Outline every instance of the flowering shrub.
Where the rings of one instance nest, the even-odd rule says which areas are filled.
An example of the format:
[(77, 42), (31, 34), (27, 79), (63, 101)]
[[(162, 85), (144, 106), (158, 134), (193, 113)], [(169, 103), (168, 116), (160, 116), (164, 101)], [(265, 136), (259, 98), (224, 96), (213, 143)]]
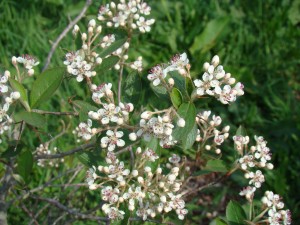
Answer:
[[(72, 210), (55, 201), (32, 195), (32, 190), (26, 193), (33, 198), (46, 201), (81, 219), (92, 219), (108, 221), (155, 221), (159, 223), (174, 222), (182, 220), (189, 221), (189, 209), (187, 205), (190, 198), (203, 190), (221, 182), (232, 174), (239, 171), (243, 172), (248, 184), (240, 193), (247, 201), (243, 208), (237, 201), (230, 201), (226, 209), (226, 217), (219, 217), (215, 219), (216, 224), (291, 224), (290, 210), (284, 210), (284, 204), (279, 196), (268, 190), (261, 201), (255, 201), (254, 197), (265, 181), (264, 171), (274, 169), (271, 160), (271, 152), (262, 136), (255, 136), (256, 145), (248, 147), (249, 138), (241, 128), (230, 138), (230, 126), (221, 126), (222, 118), (207, 109), (201, 110), (196, 104), (206, 98), (214, 98), (223, 105), (234, 104), (238, 97), (244, 95), (244, 85), (236, 80), (230, 73), (225, 72), (218, 56), (214, 56), (210, 62), (204, 62), (204, 74), (196, 77), (191, 74), (192, 66), (186, 53), (177, 54), (171, 58), (169, 62), (159, 64), (150, 69), (148, 74), (144, 70), (141, 56), (130, 62), (130, 49), (133, 37), (138, 33), (150, 32), (155, 20), (150, 18), (151, 9), (146, 2), (139, 0), (120, 0), (100, 7), (98, 17), (89, 21), (86, 30), (75, 25), (72, 32), (75, 41), (80, 41), (80, 48), (68, 51), (65, 55), (64, 67), (49, 69), (38, 75), (30, 87), (24, 80), (35, 74), (33, 68), (40, 63), (32, 56), (12, 57), (15, 73), (5, 71), (1, 77), (0, 90), (1, 94), (0, 125), (1, 140), (16, 139), (15, 149), (8, 148), (1, 156), (9, 159), (18, 155), (16, 168), (20, 176), (14, 178), (16, 182), (30, 183), (30, 171), (35, 158), (39, 167), (58, 167), (65, 162), (64, 157), (77, 153), (77, 158), (87, 167), (86, 182), (90, 192), (95, 192), (101, 196), (101, 212), (104, 217), (95, 217)], [(69, 115), (79, 118), (76, 128), (65, 127), (63, 132), (50, 140), (36, 145), (36, 150), (17, 149), (25, 125), (34, 128), (40, 128), (46, 125), (44, 114)], [(64, 79), (74, 79), (88, 87), (90, 101), (70, 100), (75, 112), (47, 112), (35, 108), (51, 98)], [(164, 102), (169, 106), (158, 109), (150, 104), (139, 106), (135, 98), (135, 88), (141, 76), (146, 78), (158, 101)], [(71, 128), (77, 143), (84, 142), (80, 146), (68, 152), (60, 151), (52, 145), (63, 135), (68, 134)], [(118, 76), (117, 93), (114, 93), (114, 84), (109, 82), (99, 83), (96, 78), (109, 68)], [(231, 146), (229, 150), (237, 156), (230, 162), (224, 162), (223, 149), (226, 144)], [(194, 181), (199, 177), (212, 173), (214, 180), (203, 183)], [(21, 124), (18, 135), (12, 135), (14, 127), (17, 122)], [(8, 164), (7, 175), (16, 166)], [(17, 106), (16, 112), (9, 109), (12, 104)], [(232, 139), (234, 144), (230, 143), (227, 139)]]

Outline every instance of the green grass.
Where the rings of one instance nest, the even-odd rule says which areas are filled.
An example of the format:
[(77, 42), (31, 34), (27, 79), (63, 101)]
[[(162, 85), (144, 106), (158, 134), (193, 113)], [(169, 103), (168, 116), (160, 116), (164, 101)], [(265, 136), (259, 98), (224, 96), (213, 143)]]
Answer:
[[(192, 65), (192, 71), (201, 71), (203, 62), (208, 60), (215, 54), (219, 55), (226, 70), (231, 72), (237, 79), (245, 84), (246, 92), (236, 103), (228, 107), (221, 105), (215, 101), (210, 101), (209, 105), (215, 113), (222, 115), (227, 123), (232, 124), (232, 131), (241, 124), (246, 128), (249, 135), (261, 135), (265, 137), (273, 152), (275, 166), (274, 173), (268, 175), (264, 190), (271, 189), (283, 196), (286, 206), (291, 209), (296, 224), (300, 222), (300, 213), (299, 209), (300, 197), (298, 193), (300, 185), (299, 175), (300, 163), (298, 150), (300, 143), (300, 109), (299, 105), (300, 95), (300, 78), (299, 74), (300, 64), (300, 5), (298, 1), (276, 1), (270, 0), (240, 1), (159, 0), (150, 2), (156, 22), (151, 33), (133, 40), (139, 46), (132, 50), (132, 58), (142, 55), (148, 68), (158, 63), (167, 61), (174, 54), (187, 51)], [(10, 62), (11, 56), (28, 53), (39, 57), (41, 70), (52, 43), (68, 23), (68, 16), (74, 18), (80, 11), (85, 1), (58, 0), (38, 1), (25, 1), (1, 0), (0, 5), (0, 69), (11, 68)], [(49, 110), (71, 110), (67, 97), (77, 95), (76, 99), (85, 98), (87, 91), (82, 89), (82, 85), (72, 81), (71, 84), (65, 81), (60, 91), (56, 93), (56, 98), (47, 104), (43, 105), (43, 109)], [(56, 144), (62, 149), (68, 149), (75, 145), (75, 138), (69, 136)], [(47, 131), (51, 136), (57, 133), (57, 118), (48, 117), (50, 126)], [(62, 49), (57, 49), (52, 61), (52, 65), (62, 65), (63, 53)], [(27, 132), (25, 138), (30, 140), (30, 147), (34, 148), (39, 141), (33, 132)], [(40, 180), (40, 175), (46, 179), (52, 175), (42, 172), (34, 167), (36, 181)], [(65, 48), (72, 45), (71, 33), (61, 43), (60, 47)], [(96, 13), (99, 2), (94, 0), (93, 6), (89, 10), (89, 17)], [(22, 218), (23, 211), (13, 208), (10, 212)], [(50, 137), (45, 134), (40, 134), (40, 138), (45, 141)], [(66, 166), (72, 167), (72, 159), (68, 160)], [(93, 195), (87, 193), (87, 198), (94, 199)], [(79, 26), (83, 26), (87, 19), (83, 19)], [(108, 80), (103, 75), (98, 81)], [(10, 217), (12, 223), (18, 219)], [(241, 187), (235, 184), (236, 191)], [(79, 121), (72, 121), (73, 126)], [(200, 74), (193, 73), (194, 78)], [(141, 75), (146, 76), (146, 71)], [(46, 191), (52, 193), (52, 189)], [(34, 203), (28, 202), (28, 206)]]

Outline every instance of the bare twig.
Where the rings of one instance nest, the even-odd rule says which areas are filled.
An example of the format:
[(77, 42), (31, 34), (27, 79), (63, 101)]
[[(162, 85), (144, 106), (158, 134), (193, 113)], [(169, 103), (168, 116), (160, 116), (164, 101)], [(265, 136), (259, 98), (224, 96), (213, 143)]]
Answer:
[(94, 143), (87, 143), (89, 144), (85, 144), (70, 150), (65, 152), (54, 154), (48, 154), (38, 155), (34, 158), (39, 159), (49, 159), (62, 158), (66, 156), (71, 155), (77, 152), (79, 152), (92, 147), (96, 144)]
[(92, 0), (86, 0), (86, 3), (79, 15), (72, 21), (69, 24), (58, 37), (52, 45), (51, 49), (47, 57), (45, 65), (43, 69), (43, 71), (47, 69), (51, 61), (51, 59), (57, 47), (60, 42), (66, 35), (76, 24), (84, 15), (88, 8), (92, 3)]
[(41, 213), (47, 208), (51, 205), (48, 203), (37, 212), (29, 223), (28, 225), (30, 225), (35, 222), (33, 221), (37, 221), (36, 220)]
[(31, 198), (43, 201), (45, 201), (51, 204), (60, 209), (65, 211), (69, 214), (74, 216), (79, 219), (87, 219), (101, 221), (105, 221), (109, 220), (108, 218), (104, 217), (100, 217), (87, 214), (79, 212), (78, 210), (70, 208), (67, 207), (56, 200), (48, 198), (40, 197), (41, 196), (32, 195)]
[(40, 114), (47, 114), (56, 115), (60, 116), (65, 115), (77, 116), (80, 114), (77, 112), (57, 112), (47, 111), (36, 109), (32, 109), (32, 113), (33, 112)]

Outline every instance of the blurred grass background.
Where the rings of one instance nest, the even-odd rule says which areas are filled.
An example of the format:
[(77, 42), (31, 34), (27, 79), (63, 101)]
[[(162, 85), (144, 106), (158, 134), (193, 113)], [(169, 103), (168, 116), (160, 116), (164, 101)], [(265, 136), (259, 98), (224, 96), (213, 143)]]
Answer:
[[(226, 71), (230, 71), (235, 78), (244, 83), (246, 92), (236, 103), (229, 106), (224, 106), (214, 101), (208, 103), (214, 112), (223, 116), (225, 122), (232, 125), (232, 131), (242, 123), (251, 137), (255, 134), (264, 136), (272, 150), (275, 167), (274, 172), (267, 175), (265, 190), (270, 189), (282, 196), (287, 207), (292, 211), (295, 224), (300, 224), (300, 197), (299, 193), (300, 183), (299, 175), (300, 167), (299, 147), (300, 143), (300, 39), (300, 1), (294, 0), (258, 0), (248, 1), (238, 0), (234, 1), (226, 0), (222, 1), (196, 0), (157, 0), (148, 2), (152, 7), (152, 17), (157, 19), (151, 33), (138, 37), (134, 41), (138, 46), (130, 52), (133, 58), (142, 55), (147, 69), (158, 63), (168, 61), (171, 56), (177, 53), (187, 52), (191, 62), (194, 77), (201, 75), (203, 62), (210, 60), (213, 55), (219, 54)], [(67, 25), (70, 18), (74, 18), (80, 11), (85, 3), (85, 0), (0, 0), (0, 70), (11, 68), (10, 60), (13, 55), (30, 54), (37, 56), (41, 63), (41, 69), (51, 48), (51, 44)], [(60, 109), (59, 105), (66, 104), (68, 97), (77, 93), (81, 96), (85, 95), (80, 85), (73, 81), (71, 85), (64, 83), (64, 89), (57, 93), (58, 98), (47, 105), (47, 109), (55, 108)], [(52, 60), (52, 65), (62, 65), (63, 51), (58, 48)], [(94, 1), (89, 10), (88, 17), (96, 16), (98, 7), (106, 1)], [(60, 47), (65, 48), (72, 45), (71, 33), (61, 42)], [(62, 149), (75, 145), (64, 140), (61, 144)], [(83, 27), (88, 20), (83, 19), (79, 26)], [(142, 74), (146, 78), (147, 70)], [(104, 76), (103, 81), (108, 80)]]

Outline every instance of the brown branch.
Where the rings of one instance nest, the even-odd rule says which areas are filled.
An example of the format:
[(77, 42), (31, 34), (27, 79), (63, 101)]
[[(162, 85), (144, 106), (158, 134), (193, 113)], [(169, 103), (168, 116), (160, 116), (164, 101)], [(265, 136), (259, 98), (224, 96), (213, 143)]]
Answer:
[(85, 6), (83, 8), (79, 15), (72, 21), (69, 24), (58, 37), (52, 45), (51, 49), (47, 57), (45, 65), (42, 71), (46, 70), (48, 67), (51, 61), (51, 59), (57, 47), (60, 42), (66, 35), (76, 24), (84, 15), (88, 8), (92, 3), (92, 0), (86, 0)]
[(60, 209), (65, 211), (69, 214), (74, 216), (79, 219), (87, 219), (101, 221), (105, 221), (109, 220), (108, 218), (104, 217), (100, 217), (87, 214), (79, 212), (78, 210), (70, 208), (67, 207), (56, 200), (48, 198), (46, 198), (34, 195), (31, 195), (30, 197), (37, 200), (45, 201), (51, 204)]
[(77, 152), (79, 152), (92, 147), (96, 144), (94, 142), (92, 143), (85, 144), (70, 150), (65, 152), (54, 154), (48, 154), (38, 155), (34, 158), (37, 159), (50, 159), (63, 158), (63, 157), (71, 155)]
[(32, 109), (32, 113), (33, 112), (40, 114), (48, 114), (61, 116), (62, 115), (68, 115), (77, 116), (80, 114), (77, 112), (57, 112), (47, 111), (36, 109)]

